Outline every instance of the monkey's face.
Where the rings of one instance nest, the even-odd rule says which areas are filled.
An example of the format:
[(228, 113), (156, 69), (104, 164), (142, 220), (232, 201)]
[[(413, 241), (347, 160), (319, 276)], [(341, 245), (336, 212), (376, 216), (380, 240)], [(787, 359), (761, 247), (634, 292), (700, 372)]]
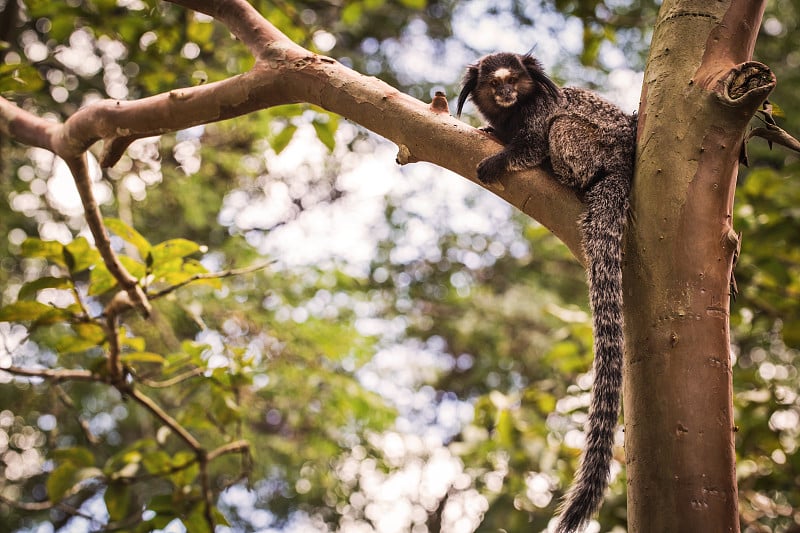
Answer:
[(487, 73), (486, 78), (492, 94), (492, 98), (495, 104), (502, 108), (509, 108), (515, 106), (523, 96), (529, 94), (532, 89), (532, 81), (525, 70), (503, 67), (499, 67)]
[(525, 107), (538, 101), (542, 101), (543, 105), (560, 98), (560, 90), (544, 73), (538, 61), (530, 55), (521, 55), (501, 52), (485, 56), (476, 63), (468, 67), (463, 80), (463, 85), (458, 100), (457, 113), (459, 117), (465, 101), (470, 97), (480, 112), (495, 129)]

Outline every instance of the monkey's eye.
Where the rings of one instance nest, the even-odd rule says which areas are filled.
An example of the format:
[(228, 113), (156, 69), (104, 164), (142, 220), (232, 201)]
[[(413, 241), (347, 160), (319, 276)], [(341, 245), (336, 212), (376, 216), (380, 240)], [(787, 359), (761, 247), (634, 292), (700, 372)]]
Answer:
[(507, 78), (507, 83), (510, 84), (514, 84), (517, 82), (517, 78), (513, 76), (511, 76)]
[(496, 88), (500, 86), (502, 82), (497, 78), (493, 78), (490, 83), (492, 87)]

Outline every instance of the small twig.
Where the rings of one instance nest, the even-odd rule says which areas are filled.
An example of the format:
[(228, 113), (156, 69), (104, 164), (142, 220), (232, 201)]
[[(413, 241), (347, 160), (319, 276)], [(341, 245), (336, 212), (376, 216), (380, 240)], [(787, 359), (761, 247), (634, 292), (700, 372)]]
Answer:
[(167, 388), (178, 384), (193, 377), (201, 375), (205, 372), (205, 369), (199, 368), (195, 368), (169, 379), (160, 381), (151, 380), (143, 378), (138, 379), (139, 383), (150, 388), (160, 389), (161, 388)]
[(212, 532), (215, 528), (215, 521), (213, 515), (213, 493), (211, 489), (207, 466), (207, 457), (202, 457), (200, 460), (200, 470), (199, 474), (204, 502), (204, 517)]
[(43, 511), (57, 507), (72, 515), (80, 516), (86, 518), (91, 518), (82, 513), (77, 509), (64, 503), (67, 498), (74, 496), (84, 489), (88, 481), (104, 481), (106, 476), (97, 476), (93, 477), (88, 477), (79, 481), (70, 487), (63, 495), (61, 500), (57, 501), (50, 500), (38, 502), (23, 502), (14, 500), (6, 497), (0, 494), (0, 503), (4, 503), (15, 508), (26, 511)]
[(0, 371), (4, 371), (15, 375), (27, 377), (35, 377), (52, 380), (57, 382), (69, 380), (107, 382), (107, 379), (102, 375), (86, 370), (52, 369), (29, 369), (13, 366), (0, 369)]
[[(213, 504), (213, 494), (209, 483), (207, 467), (208, 460), (208, 456), (206, 451), (196, 438), (149, 397), (132, 387), (127, 387), (123, 390), (128, 394), (136, 401), (142, 405), (174, 432), (192, 449), (199, 463), (200, 471), (199, 473), (205, 506), (204, 513), (205, 518), (208, 523), (211, 530), (214, 530), (214, 521), (212, 512)], [(121, 390), (121, 385), (116, 387)]]
[(270, 261), (238, 269), (231, 269), (223, 271), (204, 273), (198, 273), (193, 275), (187, 279), (176, 284), (154, 292), (147, 294), (148, 300), (154, 300), (162, 297), (178, 289), (195, 281), (211, 279), (219, 279), (234, 276), (242, 275), (264, 269), (276, 261), (272, 260)]
[(126, 387), (118, 386), (122, 393), (127, 394), (136, 401), (147, 409), (187, 443), (187, 444), (198, 457), (202, 461), (205, 456), (205, 450), (196, 438), (190, 433), (178, 422), (149, 397), (133, 387), (127, 386)]
[(207, 453), (207, 458), (209, 462), (225, 454), (239, 452), (244, 453), (249, 452), (250, 444), (247, 440), (239, 440), (221, 446)]
[[(88, 442), (93, 445), (97, 445), (101, 441), (92, 432), (87, 421), (76, 415), (75, 417), (85, 436)], [(70, 409), (74, 409), (74, 402), (59, 383), (53, 384), (53, 389), (61, 401)]]
[(109, 346), (107, 357), (107, 371), (112, 384), (120, 383), (123, 377), (122, 367), (119, 360), (120, 350), (119, 339), (118, 337), (119, 333), (117, 325), (117, 314), (113, 312), (107, 315), (105, 324), (106, 334)]
[(88, 320), (91, 316), (82, 299), (78, 290), (77, 285), (75, 282), (74, 276), (70, 272), (71, 287), (71, 291), (75, 299), (76, 303), (79, 307), (81, 311), (82, 316), (81, 317), (82, 320)]
[(17, 501), (7, 498), (0, 493), (0, 502), (10, 506), (14, 508), (26, 511), (44, 511), (53, 508), (56, 504), (50, 501), (34, 502), (23, 502)]

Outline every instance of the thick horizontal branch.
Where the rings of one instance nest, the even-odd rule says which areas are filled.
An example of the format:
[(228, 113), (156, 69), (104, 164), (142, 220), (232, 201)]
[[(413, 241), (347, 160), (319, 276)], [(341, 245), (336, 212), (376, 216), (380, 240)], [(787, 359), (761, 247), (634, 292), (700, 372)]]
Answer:
[(52, 136), (61, 130), (62, 126), (57, 123), (38, 117), (19, 108), (4, 98), (0, 97), (0, 133), (10, 137), (23, 144), (42, 148), (53, 151)]
[[(177, 4), (208, 14), (224, 24), (250, 48), (256, 58), (255, 66), (246, 73), (218, 82), (181, 89), (135, 101), (106, 100), (88, 105), (71, 116), (62, 126), (40, 120), (0, 99), (0, 130), (21, 142), (46, 148), (69, 160), (87, 149), (98, 140), (104, 141), (100, 164), (107, 167), (114, 164), (134, 139), (180, 130), (192, 126), (226, 119), (277, 105), (302, 102), (314, 104), (345, 117), (394, 142), (400, 147), (401, 161), (427, 161), (451, 170), (475, 182), (477, 163), (500, 148), (495, 140), (441, 111), (441, 97), (431, 106), (400, 92), (378, 79), (361, 75), (330, 58), (315, 54), (295, 44), (255, 11), (245, 0), (210, 1), (196, 0), (172, 0)], [(582, 257), (577, 220), (583, 206), (573, 192), (560, 185), (543, 170), (508, 173), (499, 184), (487, 188), (544, 225), (565, 242), (577, 257)]]

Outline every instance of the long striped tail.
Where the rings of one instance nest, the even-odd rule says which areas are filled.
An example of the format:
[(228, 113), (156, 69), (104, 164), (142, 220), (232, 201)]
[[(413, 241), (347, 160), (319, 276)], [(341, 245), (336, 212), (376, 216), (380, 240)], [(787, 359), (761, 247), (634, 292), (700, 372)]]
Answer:
[(589, 264), (588, 277), (594, 334), (594, 382), (588, 419), (586, 445), (572, 486), (564, 498), (559, 509), (561, 515), (557, 533), (572, 533), (582, 527), (600, 507), (608, 481), (614, 436), (618, 421), (622, 378), (623, 345), (622, 282), (622, 238), (627, 214), (629, 185), (629, 176), (623, 172), (603, 177), (586, 194), (587, 210), (581, 222), (584, 250)]

